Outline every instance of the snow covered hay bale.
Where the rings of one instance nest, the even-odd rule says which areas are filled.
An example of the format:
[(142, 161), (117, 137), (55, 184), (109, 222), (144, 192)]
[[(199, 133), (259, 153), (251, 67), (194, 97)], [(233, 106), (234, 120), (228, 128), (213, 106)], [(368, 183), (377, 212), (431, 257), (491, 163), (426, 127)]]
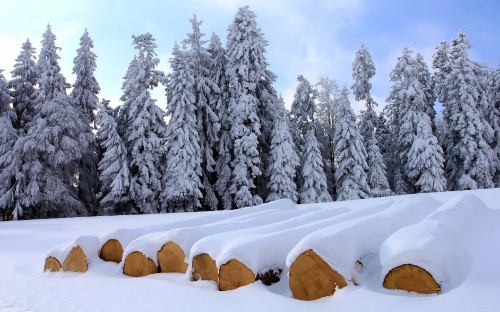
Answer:
[(194, 280), (210, 280), (218, 283), (218, 269), (215, 261), (206, 253), (202, 253), (194, 257), (192, 261), (192, 276)]
[(289, 285), (294, 298), (302, 300), (315, 300), (327, 296), (332, 296), (337, 287), (342, 288), (348, 285), (344, 277), (334, 270), (318, 255), (312, 250), (307, 250), (297, 257), (290, 267), (289, 278)]
[(383, 286), (388, 289), (396, 289), (425, 294), (438, 294), (441, 292), (441, 288), (429, 272), (418, 266), (410, 264), (403, 264), (391, 270), (384, 278)]
[(46, 259), (44, 267), (44, 271), (58, 272), (59, 271), (62, 269), (62, 265), (60, 263), (55, 257), (50, 256), (46, 258)]
[(392, 233), (383, 243), (380, 248), (381, 282), (388, 289), (398, 289), (425, 294), (434, 294), (458, 287), (467, 279), (471, 270), (471, 260), (474, 256), (479, 237), (478, 230), (484, 221), (490, 217), (491, 210), (476, 196), (469, 194), (463, 194), (457, 196), (440, 206), (436, 211), (420, 222), (400, 229)]
[(124, 261), (123, 272), (125, 275), (135, 277), (140, 277), (156, 273), (158, 273), (158, 268), (155, 262), (151, 259), (147, 257), (141, 252), (133, 252), (128, 254)]
[(88, 269), (88, 265), (87, 258), (83, 250), (80, 246), (76, 246), (71, 249), (63, 264), (63, 267), (64, 271), (75, 272), (79, 272), (83, 273), (87, 271)]
[(165, 244), (162, 247), (157, 253), (157, 256), (161, 272), (172, 272), (185, 273), (187, 269), (188, 265), (185, 261), (185, 254), (178, 244), (170, 241)]
[(231, 259), (230, 261), (220, 267), (219, 272), (219, 288), (221, 291), (232, 290), (239, 288), (239, 287), (248, 285), (256, 281), (256, 277), (254, 273), (245, 265), (241, 262), (235, 259)]
[(110, 239), (104, 243), (100, 251), (99, 256), (102, 260), (120, 263), (122, 259), (124, 249), (120, 242), (116, 239)]

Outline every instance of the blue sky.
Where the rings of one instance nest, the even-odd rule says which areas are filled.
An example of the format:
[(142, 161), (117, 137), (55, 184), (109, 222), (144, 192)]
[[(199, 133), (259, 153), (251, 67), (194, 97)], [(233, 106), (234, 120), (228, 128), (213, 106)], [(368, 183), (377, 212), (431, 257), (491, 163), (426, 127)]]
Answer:
[[(167, 72), (170, 68), (168, 62), (174, 42), (183, 40), (191, 29), (188, 19), (195, 13), (203, 23), (201, 28), (208, 38), (213, 30), (225, 42), (227, 27), (231, 22), (238, 7), (248, 4), (257, 15), (257, 21), (269, 43), (267, 55), (271, 70), (279, 76), (275, 87), (285, 98), (288, 108), (291, 104), (296, 84), (296, 76), (301, 73), (314, 84), (318, 76), (325, 74), (334, 79), (341, 85), (352, 85), (351, 67), (355, 52), (361, 43), (365, 44), (371, 53), (378, 72), (372, 81), (374, 98), (382, 104), (390, 90), (389, 74), (402, 50), (407, 46), (424, 55), (429, 67), (435, 46), (441, 41), (453, 39), (459, 30), (466, 30), (472, 44), (471, 57), (496, 68), (500, 60), (500, 1), (490, 0), (465, 1), (461, 0), (408, 1), (404, 0), (258, 0), (254, 1), (226, 0), (141, 1), (113, 0), (60, 1), (56, 0), (33, 1), (21, 0), (0, 0), (2, 26), (0, 30), (0, 68), (5, 70), (4, 75), (8, 77), (23, 42), (28, 37), (37, 49), (38, 55), (43, 32), (49, 22), (57, 38), (57, 45), (62, 48), (60, 64), (68, 82), (73, 83), (72, 64), (81, 35), (87, 26), (95, 45), (94, 51), (98, 55), (96, 76), (101, 86), (101, 96), (110, 99), (116, 105), (121, 94), (122, 78), (134, 53), (131, 43), (131, 35), (149, 32), (155, 36), (158, 45), (157, 52), (161, 60), (159, 68)], [(164, 91), (160, 89), (153, 93), (160, 106), (165, 107)], [(362, 103), (352, 103), (356, 111), (362, 107)]]

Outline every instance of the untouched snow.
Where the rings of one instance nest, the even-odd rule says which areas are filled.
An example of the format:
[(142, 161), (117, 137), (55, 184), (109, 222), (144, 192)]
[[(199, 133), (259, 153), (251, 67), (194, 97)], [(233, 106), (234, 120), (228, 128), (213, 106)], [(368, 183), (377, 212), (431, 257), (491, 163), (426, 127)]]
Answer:
[[(321, 204), (299, 205), (299, 210), (317, 206), (321, 211), (341, 209), (340, 217), (359, 210), (359, 219), (370, 215), (366, 210), (379, 205), (383, 212), (388, 210), (394, 202), (405, 199), (429, 196), (442, 203), (437, 210), (422, 221), (409, 226), (423, 228), (410, 232), (417, 237), (413, 247), (424, 247), (414, 258), (427, 256), (423, 250), (433, 246), (425, 243), (430, 236), (438, 245), (451, 240), (459, 249), (467, 254), (466, 266), (447, 265), (448, 273), (459, 282), (450, 283), (441, 295), (420, 295), (399, 291), (392, 291), (382, 288), (380, 278), (385, 268), (379, 265), (380, 257), (376, 255), (359, 286), (352, 285), (336, 291), (334, 296), (308, 302), (292, 299), (288, 286), (287, 271), (283, 272), (281, 282), (268, 287), (259, 282), (232, 291), (220, 292), (212, 282), (191, 282), (188, 274), (161, 273), (139, 278), (127, 277), (117, 270), (118, 265), (96, 259), (85, 274), (67, 272), (43, 273), (43, 263), (48, 252), (56, 246), (62, 245), (69, 246), (77, 237), (89, 235), (96, 237), (102, 233), (117, 228), (146, 227), (206, 216), (223, 215), (229, 212), (149, 215), (18, 221), (0, 223), (0, 311), (18, 312), (33, 311), (259, 311), (340, 311), (359, 312), (374, 311), (383, 306), (383, 312), (410, 311), (498, 311), (500, 307), (500, 256), (500, 189), (462, 192), (452, 192), (413, 196), (401, 196)], [(411, 247), (409, 235), (402, 230), (393, 232), (383, 245), (389, 245), (389, 249), (382, 248), (383, 264), (394, 258), (407, 247)], [(484, 203), (485, 207), (471, 207), (467, 197), (459, 198), (463, 194), (472, 194)], [(423, 226), (430, 220), (445, 220), (446, 226)], [(442, 262), (453, 260), (453, 255), (445, 254)], [(375, 230), (372, 228), (361, 228), (360, 232)], [(443, 217), (438, 216), (442, 210), (447, 210)], [(462, 212), (454, 213), (457, 208)]]

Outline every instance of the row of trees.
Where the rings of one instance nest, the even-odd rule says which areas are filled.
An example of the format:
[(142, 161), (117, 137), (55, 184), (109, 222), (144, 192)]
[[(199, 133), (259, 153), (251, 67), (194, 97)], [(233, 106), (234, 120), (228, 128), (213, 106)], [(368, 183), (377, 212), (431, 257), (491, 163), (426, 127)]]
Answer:
[[(283, 100), (273, 86), (276, 77), (269, 69), (265, 55), (267, 43), (256, 23), (256, 16), (247, 6), (239, 9), (228, 30), (226, 49), (214, 33), (207, 42), (196, 17), (191, 18), (192, 32), (180, 43), (175, 45), (170, 62), (172, 71), (168, 76), (156, 69), (158, 63), (155, 40), (150, 33), (132, 37), (136, 53), (129, 65), (122, 87), (122, 105), (113, 109), (106, 100), (98, 101), (100, 87), (94, 76), (96, 56), (92, 51), (93, 43), (87, 31), (82, 35), (73, 70), (76, 77), (69, 95), (66, 91), (70, 86), (60, 72), (55, 38), (49, 25), (43, 37), (40, 55), (35, 63), (35, 51), (28, 40), (24, 43), (9, 82), (0, 76), (0, 207), (4, 219), (33, 218), (104, 214), (119, 214), (232, 209), (284, 198), (303, 203), (355, 199), (409, 193), (494, 187), (499, 181), (499, 74), (468, 59), (467, 50), (470, 46), (463, 32), (451, 44), (441, 43), (434, 58), (435, 75), (431, 75), (421, 55), (405, 49), (390, 77), (393, 84), (384, 113), (377, 117), (374, 108), (377, 104), (370, 94), (375, 68), (368, 50), (363, 46), (357, 51), (353, 66), (353, 92), (357, 101), (365, 101), (366, 108), (357, 119), (350, 106), (347, 87), (340, 89), (334, 81), (324, 75), (314, 88), (304, 76), (298, 76), (298, 85), (290, 113), (285, 108)], [(165, 85), (167, 97), (167, 112), (160, 109), (151, 97), (151, 89)], [(436, 117), (434, 106), (437, 95), (444, 108), (442, 120)]]

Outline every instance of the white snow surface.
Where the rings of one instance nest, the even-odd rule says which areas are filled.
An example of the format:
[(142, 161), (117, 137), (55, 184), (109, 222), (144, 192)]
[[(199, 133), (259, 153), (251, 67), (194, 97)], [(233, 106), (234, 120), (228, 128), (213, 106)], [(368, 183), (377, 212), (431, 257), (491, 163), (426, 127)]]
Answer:
[[(498, 247), (500, 240), (500, 189), (457, 192), (433, 193), (427, 195), (401, 196), (319, 204), (299, 205), (297, 210), (318, 207), (315, 211), (291, 219), (302, 220), (304, 224), (280, 230), (284, 233), (322, 221), (312, 217), (325, 214), (325, 220), (332, 219), (332, 229), (349, 221), (353, 224), (376, 216), (408, 201), (431, 202), (430, 197), (443, 204), (421, 221), (411, 218), (413, 224), (394, 230), (367, 263), (358, 286), (353, 285), (337, 290), (333, 296), (309, 302), (292, 299), (288, 284), (288, 273), (285, 268), (281, 281), (268, 287), (259, 282), (232, 291), (220, 292), (212, 282), (190, 280), (190, 274), (161, 273), (139, 278), (125, 277), (118, 269), (118, 264), (93, 259), (87, 273), (58, 272), (54, 273), (43, 272), (43, 265), (48, 252), (56, 246), (65, 246), (53, 252), (59, 257), (65, 257), (64, 250), (76, 244), (90, 243), (103, 232), (118, 228), (139, 228), (185, 221), (188, 228), (188, 221), (202, 217), (225, 215), (227, 219), (237, 216), (230, 212), (211, 212), (38, 220), (5, 222), (0, 222), (0, 311), (228, 311), (338, 311), (361, 312), (382, 310), (386, 312), (407, 311), (498, 311), (500, 307), (500, 251)], [(401, 257), (414, 248), (419, 250), (411, 255), (412, 259), (436, 259), (438, 255), (431, 252), (436, 245), (451, 247), (438, 251), (445, 269), (444, 292), (439, 295), (419, 295), (402, 291), (385, 290), (382, 286), (381, 277), (394, 259)], [(248, 242), (274, 240), (276, 247), (286, 240), (276, 225), (276, 229), (248, 238)], [(359, 227), (359, 232), (366, 232), (378, 237), (379, 226)], [(405, 214), (394, 214), (397, 223), (404, 224), (410, 218)], [(471, 194), (478, 198), (463, 197), (462, 194)], [(266, 243), (265, 248), (269, 250), (270, 243)], [(356, 249), (362, 244), (356, 241)]]
[[(173, 230), (162, 232), (154, 232), (140, 237), (131, 242), (124, 251), (121, 266), (129, 254), (136, 251), (141, 252), (146, 256), (154, 261), (158, 265), (157, 253), (162, 247), (166, 243), (171, 241), (177, 244), (184, 252), (186, 257), (184, 261), (188, 262), (190, 253), (189, 252), (193, 244), (197, 241), (205, 237), (212, 235), (219, 234), (228, 239), (233, 236), (232, 231), (273, 223), (286, 219), (293, 218), (307, 212), (305, 209), (288, 209), (293, 207), (283, 206), (284, 210), (266, 210), (260, 211), (199, 226), (182, 227), (171, 229)], [(319, 208), (312, 208), (313, 212)], [(283, 204), (282, 200), (279, 204)]]
[(111, 230), (100, 235), (99, 240), (101, 246), (109, 240), (111, 239), (115, 239), (119, 241), (124, 249), (124, 255), (126, 257), (125, 250), (134, 251), (129, 248), (126, 248), (132, 241), (142, 236), (153, 233), (167, 231), (178, 228), (199, 226), (232, 218), (244, 216), (254, 213), (262, 213), (268, 210), (295, 210), (296, 208), (292, 201), (287, 199), (284, 199), (264, 204), (257, 206), (240, 209), (221, 212), (217, 212), (208, 214), (200, 214), (198, 218), (198, 213), (187, 219), (149, 226), (130, 228), (122, 228)]

